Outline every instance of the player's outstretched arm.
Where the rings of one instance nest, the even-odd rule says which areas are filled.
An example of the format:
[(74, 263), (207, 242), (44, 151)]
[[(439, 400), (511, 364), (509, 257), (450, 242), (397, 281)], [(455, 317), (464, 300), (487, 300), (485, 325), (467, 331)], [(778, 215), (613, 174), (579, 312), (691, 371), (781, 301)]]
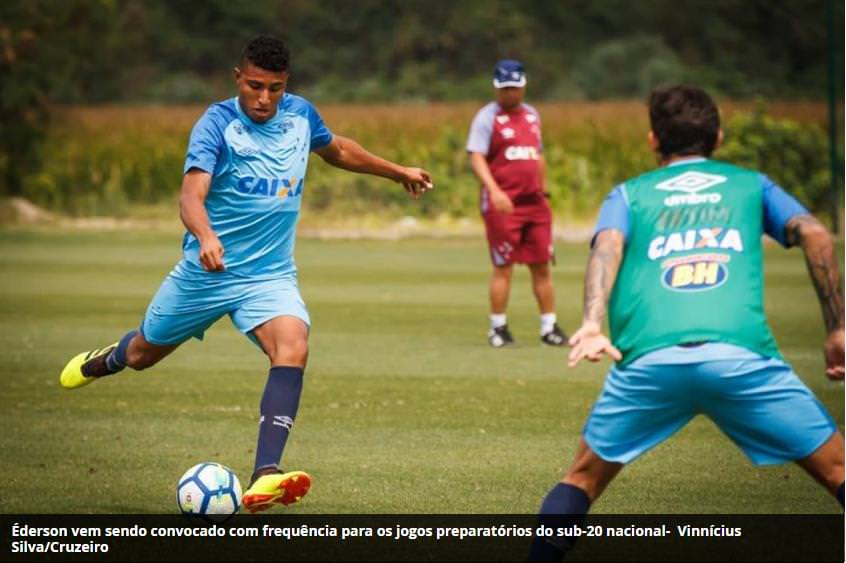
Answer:
[(821, 306), (823, 318), (827, 334), (824, 350), (826, 365), (826, 375), (831, 379), (844, 380), (844, 295), (838, 265), (834, 252), (834, 241), (830, 233), (817, 219), (810, 215), (799, 215), (789, 220), (785, 227), (787, 242), (791, 245), (800, 245), (804, 251), (807, 267)]
[(620, 352), (601, 331), (601, 326), (606, 314), (608, 301), (616, 279), (622, 259), (624, 247), (624, 235), (616, 229), (605, 229), (596, 236), (588, 261), (584, 285), (584, 309), (582, 325), (570, 339), (571, 351), (569, 355), (569, 366), (574, 368), (583, 358), (593, 362), (599, 360), (604, 353), (618, 361), (623, 358)]
[(369, 152), (354, 140), (336, 135), (329, 144), (314, 151), (327, 163), (337, 167), (359, 173), (371, 174), (391, 179), (400, 183), (412, 197), (417, 198), (434, 187), (429, 173), (423, 169), (412, 167), (407, 167), (388, 161)]
[(200, 261), (206, 271), (223, 271), (225, 268), (223, 260), (224, 249), (217, 236), (211, 228), (207, 212), (204, 203), (211, 184), (211, 174), (195, 168), (188, 171), (183, 178), (182, 186), (179, 203), (180, 207), (180, 217), (184, 225), (200, 242)]

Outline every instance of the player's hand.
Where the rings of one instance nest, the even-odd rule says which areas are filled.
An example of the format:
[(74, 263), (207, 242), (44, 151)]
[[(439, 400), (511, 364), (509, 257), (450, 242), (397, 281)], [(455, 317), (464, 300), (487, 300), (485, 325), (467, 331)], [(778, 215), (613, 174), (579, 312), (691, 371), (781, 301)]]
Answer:
[(824, 352), (826, 367), (826, 375), (830, 380), (844, 381), (844, 329), (837, 329), (829, 334), (824, 345)]
[(225, 266), (223, 260), (224, 250), (223, 246), (218, 238), (215, 234), (212, 234), (200, 241), (200, 248), (199, 259), (204, 269), (209, 272), (220, 272), (225, 270)]
[(575, 367), (583, 358), (593, 362), (599, 361), (603, 353), (606, 354), (616, 361), (622, 360), (622, 355), (618, 349), (614, 347), (608, 338), (602, 334), (599, 325), (595, 323), (584, 323), (580, 329), (568, 340), (571, 347), (568, 359), (568, 363), (569, 367)]
[(511, 214), (514, 210), (514, 205), (508, 196), (500, 189), (493, 190), (488, 188), (491, 203), (497, 212), (505, 214)]
[(402, 184), (404, 188), (412, 198), (417, 199), (422, 196), (425, 192), (434, 188), (430, 173), (422, 169), (411, 167), (404, 167), (402, 176), (399, 180)]

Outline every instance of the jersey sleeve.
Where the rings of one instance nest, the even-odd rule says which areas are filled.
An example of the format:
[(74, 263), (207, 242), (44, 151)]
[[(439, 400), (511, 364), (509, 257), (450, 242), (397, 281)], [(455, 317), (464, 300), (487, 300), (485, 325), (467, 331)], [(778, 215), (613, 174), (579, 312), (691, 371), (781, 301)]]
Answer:
[(466, 147), (467, 152), (475, 152), (487, 155), (490, 145), (490, 141), (493, 129), (493, 113), (487, 106), (478, 111), (471, 124)]
[(213, 175), (216, 169), (225, 145), (224, 138), (224, 126), (222, 117), (216, 114), (215, 108), (209, 108), (194, 126), (190, 136), (183, 173), (187, 173), (190, 169), (199, 169)]
[[(539, 131), (542, 131), (542, 121), (539, 113), (535, 107), (530, 105), (526, 104), (527, 108), (536, 118)], [(543, 142), (542, 135), (539, 135), (538, 142), (538, 147), (541, 152), (545, 151), (544, 150), (544, 146)]]
[(791, 246), (786, 239), (785, 226), (795, 216), (809, 214), (808, 210), (792, 196), (766, 176), (761, 174), (763, 195), (762, 199), (763, 213), (763, 228), (766, 233), (786, 248)]
[(615, 229), (619, 231), (627, 238), (629, 227), (629, 209), (624, 185), (620, 184), (611, 191), (605, 199), (600, 209), (598, 220), (591, 238), (591, 246), (593, 246), (596, 236), (601, 232), (608, 229)]
[(317, 109), (309, 103), (308, 106), (308, 118), (311, 132), (310, 143), (310, 152), (324, 147), (330, 143), (333, 138), (333, 134), (325, 124)]

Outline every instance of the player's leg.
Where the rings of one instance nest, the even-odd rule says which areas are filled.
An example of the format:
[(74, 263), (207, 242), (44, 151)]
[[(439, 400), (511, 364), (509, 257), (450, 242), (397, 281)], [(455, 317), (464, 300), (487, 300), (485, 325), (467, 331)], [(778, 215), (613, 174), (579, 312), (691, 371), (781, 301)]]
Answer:
[(491, 314), (505, 315), (510, 294), (510, 287), (512, 278), (513, 268), (513, 264), (506, 264), (502, 265), (494, 265), (492, 271), (489, 290), (489, 297)]
[(506, 312), (510, 291), (513, 269), (511, 264), (500, 265), (493, 265), (489, 288), (490, 310), (490, 325), (488, 335), (489, 344), (496, 348), (509, 346), (515, 343), (512, 335), (507, 325), (507, 317)]
[(531, 275), (533, 291), (540, 310), (540, 338), (543, 343), (552, 346), (563, 346), (567, 344), (568, 338), (557, 322), (557, 316), (555, 310), (555, 296), (551, 272), (550, 263), (532, 263), (528, 264)]
[[(594, 452), (583, 439), (580, 439), (578, 452), (574, 461), (564, 478), (549, 491), (542, 502), (539, 512), (539, 523), (552, 528), (566, 527), (572, 524), (581, 524), (591, 505), (600, 495), (622, 469), (625, 464), (605, 461)], [(535, 537), (529, 557), (529, 561), (559, 561), (573, 546), (574, 540), (570, 538), (547, 538)]]
[(587, 444), (584, 439), (580, 438), (578, 451), (575, 459), (561, 483), (580, 489), (591, 503), (596, 500), (625, 465), (621, 463), (607, 461), (598, 456)]
[[(683, 365), (650, 365), (648, 355), (622, 368), (613, 367), (604, 383), (602, 392), (593, 407), (584, 428), (576, 458), (563, 480), (549, 491), (540, 507), (540, 522), (557, 528), (582, 521), (590, 507), (624, 466), (659, 444), (683, 427), (695, 414), (690, 398), (687, 368)], [(535, 538), (532, 548), (531, 561), (558, 561), (572, 547), (574, 540), (565, 538)]]
[(832, 418), (788, 364), (779, 359), (765, 357), (751, 352), (748, 359), (705, 362), (700, 366), (702, 385), (696, 395), (701, 402), (701, 408), (744, 452), (755, 465), (770, 465), (795, 461), (843, 503), (844, 459), (843, 438)]
[(568, 338), (558, 325), (555, 304), (555, 295), (550, 264), (553, 258), (552, 227), (551, 210), (544, 198), (538, 204), (530, 206), (525, 210), (527, 221), (524, 225), (520, 247), (520, 261), (526, 263), (530, 269), (533, 291), (540, 313), (540, 340), (545, 344), (553, 346), (565, 346)]
[(303, 385), (303, 377), (308, 355), (308, 327), (302, 319), (292, 316), (280, 316), (266, 322), (255, 329), (253, 334), (268, 357), (270, 364), (270, 370), (260, 404), (260, 420), (254, 470), (254, 478), (264, 472), (276, 472), (297, 414)]
[(555, 313), (555, 295), (552, 280), (551, 269), (549, 263), (527, 263), (531, 276), (533, 293), (537, 302), (539, 310), (542, 315)]
[(838, 431), (833, 434), (829, 440), (810, 455), (797, 461), (797, 464), (807, 471), (811, 476), (836, 497), (842, 506), (844, 505), (844, 439), (842, 434)]
[(243, 506), (251, 512), (264, 510), (276, 504), (288, 504), (299, 501), (308, 491), (311, 477), (300, 471), (284, 472), (278, 468), (297, 415), (304, 381), (304, 371), (308, 357), (309, 318), (294, 278), (254, 284), (250, 288), (252, 295), (231, 314), (233, 322), (256, 342), (269, 358), (270, 368), (260, 403), (260, 415), (254, 469), (250, 485), (242, 497)]
[(276, 503), (287, 505), (300, 500), (310, 489), (310, 477), (302, 471), (284, 472), (278, 466), (296, 418), (303, 386), (303, 376), (308, 354), (308, 327), (302, 319), (291, 316), (280, 316), (266, 322), (255, 329), (253, 334), (270, 360), (270, 370), (260, 403), (260, 418), (253, 475), (250, 486), (243, 496), (244, 506), (251, 512), (264, 510)]
[(514, 344), (514, 340), (508, 327), (506, 312), (509, 299), (513, 269), (513, 255), (519, 244), (519, 224), (515, 223), (513, 214), (504, 214), (493, 211), (483, 214), (492, 265), (492, 272), (489, 285), (490, 315), (490, 325), (488, 333), (488, 341), (491, 346), (497, 348), (509, 346)]
[(132, 339), (127, 347), (125, 355), (125, 365), (137, 371), (143, 370), (153, 366), (177, 349), (180, 344), (159, 345), (147, 341), (141, 332), (137, 332)]
[(225, 312), (226, 303), (216, 305), (214, 296), (205, 291), (202, 283), (196, 286), (182, 280), (177, 281), (168, 276), (163, 282), (147, 309), (141, 329), (128, 332), (116, 343), (101, 349), (83, 353), (76, 356), (66, 365), (60, 376), (60, 384), (67, 389), (75, 389), (119, 372), (128, 366), (136, 370), (142, 370), (152, 366), (171, 353), (183, 342), (192, 336), (201, 338), (205, 329)]
[(60, 383), (67, 389), (74, 389), (91, 383), (97, 379), (118, 373), (128, 366), (136, 370), (142, 370), (155, 364), (176, 349), (179, 345), (157, 346), (146, 341), (139, 331), (132, 330), (122, 337), (120, 341), (105, 348), (82, 353), (73, 358), (65, 367), (60, 377)]

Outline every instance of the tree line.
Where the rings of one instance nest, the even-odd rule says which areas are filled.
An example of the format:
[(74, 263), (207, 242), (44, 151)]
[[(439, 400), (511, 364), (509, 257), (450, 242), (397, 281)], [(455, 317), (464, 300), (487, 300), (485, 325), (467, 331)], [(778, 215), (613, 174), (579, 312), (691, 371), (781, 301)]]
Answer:
[(50, 108), (60, 104), (208, 102), (231, 94), (231, 71), (245, 42), (259, 32), (285, 37), (292, 49), (292, 89), (318, 101), (366, 102), (480, 100), (491, 96), (491, 68), (499, 57), (523, 59), (529, 74), (530, 98), (578, 100), (642, 97), (657, 83), (682, 81), (695, 82), (726, 98), (824, 99), (827, 91), (828, 39), (833, 32), (838, 49), (836, 67), (842, 80), (843, 3), (829, 0), (476, 0), (319, 0), (253, 1), (205, 0), (202, 4), (185, 0), (6, 0), (0, 3), (0, 161), (5, 193), (18, 193), (22, 171), (38, 167), (36, 147), (43, 137)]

